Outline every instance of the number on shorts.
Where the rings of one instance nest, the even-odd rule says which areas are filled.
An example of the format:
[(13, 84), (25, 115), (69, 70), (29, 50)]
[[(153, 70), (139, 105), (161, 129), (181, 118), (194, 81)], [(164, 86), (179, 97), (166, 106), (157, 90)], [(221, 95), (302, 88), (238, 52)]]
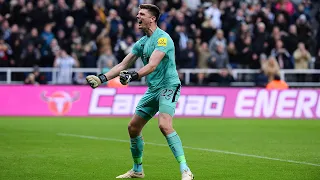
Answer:
[(172, 97), (172, 93), (173, 95), (174, 91), (170, 89), (164, 89), (161, 95), (162, 96), (166, 97), (164, 98), (168, 100)]

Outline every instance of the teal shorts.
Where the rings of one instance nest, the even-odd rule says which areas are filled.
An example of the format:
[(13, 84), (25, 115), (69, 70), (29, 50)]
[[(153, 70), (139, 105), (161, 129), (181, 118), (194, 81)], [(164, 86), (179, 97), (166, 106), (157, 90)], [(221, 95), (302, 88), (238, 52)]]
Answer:
[(149, 120), (159, 111), (161, 113), (165, 113), (170, 115), (173, 117), (175, 113), (176, 105), (180, 96), (181, 85), (173, 85), (173, 86), (161, 88), (160, 89), (155, 91), (150, 91), (149, 88), (140, 100), (136, 108), (136, 109), (135, 113), (139, 116), (148, 121)]

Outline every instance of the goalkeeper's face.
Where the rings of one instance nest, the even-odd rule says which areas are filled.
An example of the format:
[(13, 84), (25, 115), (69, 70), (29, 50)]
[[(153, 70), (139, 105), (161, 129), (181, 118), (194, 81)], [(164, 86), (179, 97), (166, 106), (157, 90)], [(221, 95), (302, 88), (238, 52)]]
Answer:
[(151, 27), (152, 23), (155, 23), (155, 16), (154, 16), (146, 9), (140, 9), (136, 17), (137, 17), (137, 20), (139, 29), (141, 29), (145, 31), (149, 29)]

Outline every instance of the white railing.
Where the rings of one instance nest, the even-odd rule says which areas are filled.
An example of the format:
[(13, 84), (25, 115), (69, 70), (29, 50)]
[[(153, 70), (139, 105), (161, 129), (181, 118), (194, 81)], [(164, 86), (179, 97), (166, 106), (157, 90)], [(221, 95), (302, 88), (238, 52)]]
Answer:
[[(300, 74), (304, 74), (308, 76), (311, 76), (315, 74), (319, 74), (320, 76), (320, 70), (316, 69), (299, 70), (293, 69), (284, 69), (280, 71), (281, 80), (282, 79), (286, 79), (285, 75)], [(204, 73), (208, 73), (210, 74), (215, 73), (219, 73), (219, 69), (180, 69), (179, 72), (185, 74), (185, 83), (188, 84), (190, 83), (190, 74)], [(255, 74), (259, 72), (259, 70), (255, 69), (233, 69), (232, 72), (234, 78), (236, 79), (240, 74), (244, 75), (249, 74)], [(287, 83), (291, 86), (307, 86), (312, 87), (312, 86), (316, 87), (320, 87), (320, 82), (289, 82)], [(254, 82), (235, 82), (230, 84), (233, 86), (254, 86)]]
[[(0, 84), (22, 84), (22, 81), (12, 81), (12, 73), (19, 72), (29, 73), (33, 71), (33, 68), (18, 68), (2, 67), (0, 69), (0, 73), (6, 73), (6, 81), (0, 81)], [(190, 84), (191, 74), (203, 73), (210, 74), (214, 73), (218, 73), (220, 71), (217, 69), (180, 69), (179, 72), (184, 74), (185, 78), (185, 84)], [(311, 76), (315, 74), (320, 74), (320, 70), (313, 69), (303, 70), (287, 69), (285, 70), (281, 70), (280, 74), (282, 79), (286, 79), (285, 75), (294, 74), (304, 74), (307, 76)], [(39, 68), (39, 71), (42, 72), (52, 73), (52, 79), (47, 83), (52, 84), (56, 84), (57, 80), (57, 75), (60, 69), (56, 68)], [(259, 70), (247, 69), (233, 69), (232, 72), (233, 75), (236, 79), (240, 75), (246, 75), (251, 74), (251, 75), (255, 74), (259, 72)], [(288, 82), (288, 85), (298, 87), (296, 86), (320, 87), (320, 82)], [(99, 74), (100, 70), (97, 68), (73, 68), (72, 72), (92, 73)], [(235, 86), (253, 86), (255, 82), (235, 82), (230, 85)], [(145, 85), (145, 79), (143, 78), (140, 82), (134, 83), (137, 85)]]

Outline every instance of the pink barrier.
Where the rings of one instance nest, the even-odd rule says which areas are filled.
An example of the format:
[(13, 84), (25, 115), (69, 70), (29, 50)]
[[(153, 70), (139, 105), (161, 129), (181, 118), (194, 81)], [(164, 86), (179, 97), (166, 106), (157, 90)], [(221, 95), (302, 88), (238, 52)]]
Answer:
[[(293, 118), (297, 119), (301, 118), (320, 119), (320, 90), (312, 90), (304, 89), (300, 90), (270, 91), (263, 89), (220, 88), (219, 88), (182, 87), (181, 94), (178, 102), (176, 112), (176, 116), (183, 117), (212, 117), (235, 118)], [(0, 115), (3, 116), (129, 116), (134, 113), (135, 107), (145, 91), (147, 87), (133, 87), (116, 89), (103, 87), (93, 90), (87, 86), (0, 86), (0, 96), (1, 102)]]

